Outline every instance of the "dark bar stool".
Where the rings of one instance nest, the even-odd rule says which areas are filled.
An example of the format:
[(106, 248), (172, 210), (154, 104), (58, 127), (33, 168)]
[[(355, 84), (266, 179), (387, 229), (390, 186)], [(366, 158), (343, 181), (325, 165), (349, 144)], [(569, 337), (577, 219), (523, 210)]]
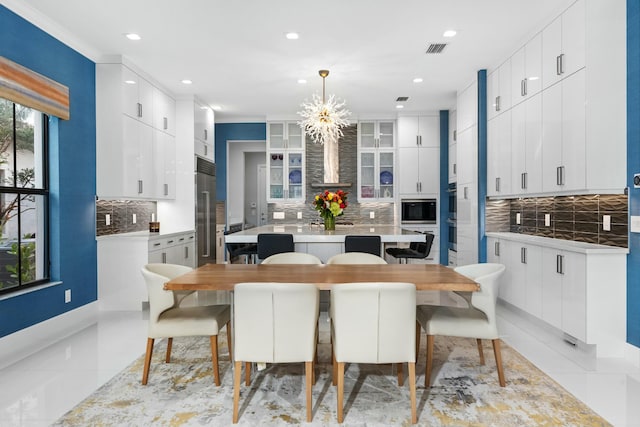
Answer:
[(428, 233), (424, 233), (426, 236), (426, 242), (411, 242), (409, 248), (387, 248), (386, 253), (398, 259), (400, 263), (408, 263), (408, 259), (423, 259), (428, 257), (434, 240), (434, 234)]
[(345, 238), (345, 252), (362, 252), (372, 254), (377, 256), (381, 256), (381, 237), (377, 235), (347, 235)]
[[(245, 264), (251, 264), (256, 262), (254, 258), (257, 253), (257, 244), (253, 243), (226, 243), (225, 246), (229, 254), (229, 262), (232, 263), (233, 259), (241, 256), (245, 256)], [(229, 230), (224, 232), (225, 236), (236, 231)]]
[(295, 249), (292, 234), (280, 233), (260, 233), (257, 237), (257, 257), (262, 260), (272, 255), (285, 252), (295, 252)]

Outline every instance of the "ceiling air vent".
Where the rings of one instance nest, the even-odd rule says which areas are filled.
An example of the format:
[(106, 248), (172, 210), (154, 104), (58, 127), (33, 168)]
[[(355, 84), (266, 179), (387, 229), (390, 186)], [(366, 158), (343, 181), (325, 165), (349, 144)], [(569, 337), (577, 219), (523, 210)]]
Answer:
[(409, 98), (405, 96), (399, 96), (401, 97), (397, 97), (396, 102), (404, 102), (408, 101)]
[(427, 54), (439, 54), (443, 51), (447, 44), (445, 43), (430, 43), (426, 51)]

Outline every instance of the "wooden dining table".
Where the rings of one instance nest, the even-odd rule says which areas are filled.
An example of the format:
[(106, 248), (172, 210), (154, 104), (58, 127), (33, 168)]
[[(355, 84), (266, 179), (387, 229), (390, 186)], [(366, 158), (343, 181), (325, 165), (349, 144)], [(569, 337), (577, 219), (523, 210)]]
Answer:
[(333, 285), (342, 283), (365, 282), (404, 282), (416, 284), (416, 291), (438, 290), (445, 291), (464, 291), (471, 292), (479, 290), (479, 285), (474, 281), (445, 266), (430, 264), (410, 264), (354, 265), (326, 264), (318, 265), (298, 264), (294, 265), (274, 264), (207, 264), (171, 280), (165, 284), (164, 289), (169, 290), (232, 291), (236, 283), (247, 282), (314, 283), (321, 290), (330, 290)]

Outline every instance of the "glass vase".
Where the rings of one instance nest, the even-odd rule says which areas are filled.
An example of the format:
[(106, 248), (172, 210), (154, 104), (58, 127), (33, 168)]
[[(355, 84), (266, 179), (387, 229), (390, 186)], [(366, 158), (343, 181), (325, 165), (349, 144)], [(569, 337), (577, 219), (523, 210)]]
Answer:
[(335, 230), (335, 217), (332, 215), (327, 215), (324, 219), (324, 226), (325, 230), (327, 230), (331, 231)]

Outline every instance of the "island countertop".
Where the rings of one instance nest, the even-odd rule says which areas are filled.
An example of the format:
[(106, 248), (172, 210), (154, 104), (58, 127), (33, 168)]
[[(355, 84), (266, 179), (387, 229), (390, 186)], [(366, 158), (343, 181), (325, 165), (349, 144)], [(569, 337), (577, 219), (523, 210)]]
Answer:
[(244, 230), (231, 234), (225, 235), (225, 243), (257, 243), (257, 234), (264, 233), (287, 233), (293, 235), (294, 243), (343, 243), (346, 235), (380, 235), (382, 243), (415, 242), (421, 242), (425, 241), (425, 235), (421, 233), (404, 229), (400, 227), (391, 225), (337, 225), (335, 231), (325, 231), (322, 225), (317, 226), (289, 224), (291, 225), (267, 225)]

